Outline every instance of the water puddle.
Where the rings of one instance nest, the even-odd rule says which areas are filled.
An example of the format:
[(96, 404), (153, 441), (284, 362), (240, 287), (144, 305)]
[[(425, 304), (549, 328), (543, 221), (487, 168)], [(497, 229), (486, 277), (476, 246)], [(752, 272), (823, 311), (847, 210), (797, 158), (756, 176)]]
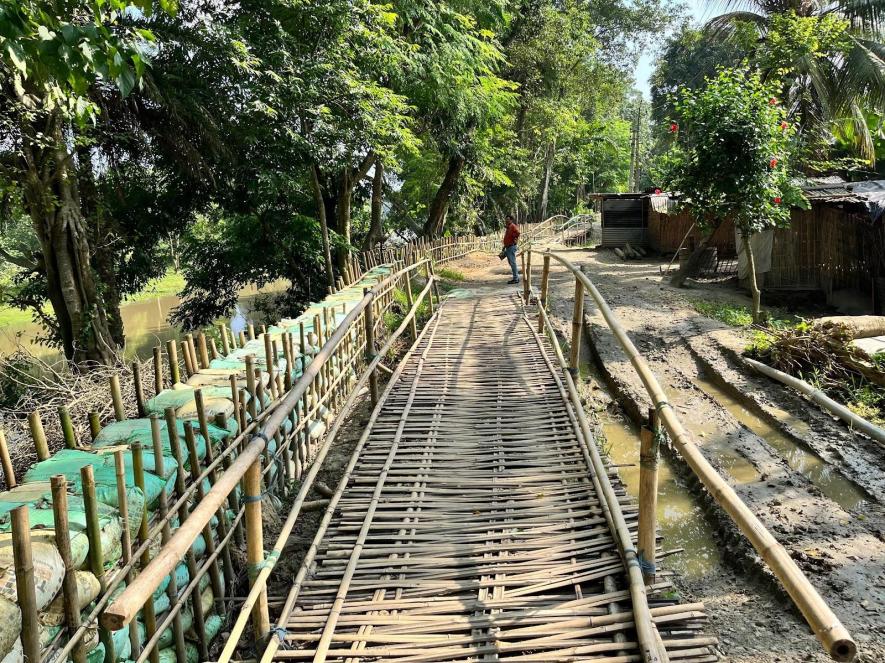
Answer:
[[(665, 566), (684, 577), (699, 578), (709, 573), (723, 562), (714, 539), (714, 533), (705, 516), (698, 501), (674, 475), (671, 464), (666, 457), (662, 455), (658, 470), (658, 492), (657, 515), (659, 531), (663, 538), (663, 549), (683, 548), (683, 552), (667, 557)], [(620, 475), (628, 494), (638, 499), (639, 485), (639, 432), (632, 425), (603, 413), (601, 421), (606, 438), (606, 448), (612, 463), (631, 466), (618, 468)]]
[[(708, 379), (699, 377), (694, 380), (697, 387), (716, 400), (740, 422), (755, 434), (762, 438), (784, 458), (792, 469), (800, 473), (811, 481), (827, 497), (837, 503), (844, 509), (849, 510), (856, 509), (865, 499), (863, 492), (853, 483), (847, 479), (832, 466), (760, 417), (749, 411), (737, 400)], [(796, 422), (797, 431), (808, 430), (808, 426), (801, 422)]]
[[(663, 539), (663, 549), (668, 550), (680, 548), (684, 551), (666, 558), (665, 566), (683, 577), (697, 579), (709, 574), (722, 564), (722, 558), (716, 543), (713, 530), (705, 516), (699, 501), (675, 475), (670, 462), (663, 454), (658, 465), (658, 491), (657, 514), (659, 532)], [(628, 494), (638, 501), (639, 485), (639, 430), (633, 425), (605, 412), (599, 415), (606, 441), (603, 446), (613, 464), (621, 465), (618, 472)], [(580, 368), (581, 380), (593, 379), (600, 388), (604, 390), (604, 384), (589, 361), (589, 353), (584, 351)]]

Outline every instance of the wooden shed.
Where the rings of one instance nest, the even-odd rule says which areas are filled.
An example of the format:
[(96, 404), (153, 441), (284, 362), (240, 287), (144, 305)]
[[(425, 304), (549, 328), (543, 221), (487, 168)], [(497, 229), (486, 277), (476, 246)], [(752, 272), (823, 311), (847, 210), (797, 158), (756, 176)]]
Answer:
[(627, 243), (642, 246), (646, 246), (648, 242), (647, 234), (648, 222), (648, 194), (634, 192), (630, 193), (601, 193), (593, 194), (592, 198), (600, 201), (601, 219), (601, 246), (606, 247), (620, 247)]

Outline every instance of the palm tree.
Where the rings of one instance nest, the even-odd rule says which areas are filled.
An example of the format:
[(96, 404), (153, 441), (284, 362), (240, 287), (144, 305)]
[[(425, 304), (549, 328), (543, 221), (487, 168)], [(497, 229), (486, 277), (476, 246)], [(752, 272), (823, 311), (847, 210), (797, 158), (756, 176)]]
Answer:
[[(726, 0), (726, 4), (733, 10), (709, 21), (704, 28), (712, 38), (729, 39), (734, 37), (740, 24), (750, 24), (757, 29), (760, 45), (765, 43), (774, 17), (791, 11), (800, 17), (824, 18), (832, 15), (845, 20), (849, 23), (845, 36), (848, 45), (838, 52), (826, 54), (798, 53), (789, 68), (790, 72), (784, 79), (783, 102), (799, 128), (800, 134), (807, 146), (826, 144), (837, 138), (853, 145), (858, 155), (873, 165), (876, 159), (874, 141), (868, 120), (868, 113), (882, 114), (885, 109), (885, 46), (883, 42), (885, 11), (885, 0)], [(766, 76), (776, 75), (774, 71), (765, 71)]]

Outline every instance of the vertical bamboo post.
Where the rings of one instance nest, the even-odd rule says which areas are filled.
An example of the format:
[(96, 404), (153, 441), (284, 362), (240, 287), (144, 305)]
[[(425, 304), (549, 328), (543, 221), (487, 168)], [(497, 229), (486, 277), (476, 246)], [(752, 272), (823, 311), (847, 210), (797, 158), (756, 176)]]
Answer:
[(49, 458), (49, 450), (47, 440), (39, 412), (36, 410), (30, 413), (28, 417), (29, 426), (32, 438), (34, 442), (37, 457), (39, 461), (43, 461)]
[[(150, 417), (152, 440), (152, 448), (155, 459), (155, 473), (159, 476), (165, 476), (163, 449), (159, 416), (153, 413)], [(182, 621), (180, 612), (173, 617), (172, 630), (177, 662), (186, 663), (186, 646)], [(174, 570), (170, 575), (170, 581), (165, 592), (170, 601), (170, 605), (174, 605), (178, 596), (178, 588)], [(164, 521), (168, 513), (168, 507), (166, 489), (164, 485), (160, 491), (158, 499), (158, 515)], [(171, 529), (167, 520), (161, 531), (161, 541), (164, 545), (171, 537)]]
[(582, 281), (576, 278), (575, 283), (575, 288), (570, 351), (570, 369), (573, 374), (577, 374), (579, 367), (581, 344), (581, 338), (583, 326), (583, 315), (584, 287)]
[(235, 375), (229, 375), (229, 381), (232, 394), (232, 400), (234, 407), (234, 417), (237, 423), (238, 431), (239, 432), (245, 431), (245, 421), (241, 414), (238, 383)]
[(532, 251), (530, 249), (524, 253), (525, 257), (525, 266), (523, 276), (523, 298), (525, 306), (529, 304), (531, 283), (532, 263)]
[(118, 421), (124, 421), (126, 418), (122, 397), (121, 387), (118, 374), (115, 374), (110, 377), (110, 387), (115, 420)]
[(241, 330), (238, 335), (239, 340), (240, 348), (244, 347), (247, 341), (246, 335), (244, 331), (242, 330)]
[[(134, 480), (136, 486), (145, 493), (145, 475), (142, 444), (135, 439), (130, 446), (131, 451)], [(142, 609), (142, 620), (144, 624), (147, 640), (151, 639), (156, 632), (157, 627), (153, 596), (148, 596)], [(142, 512), (138, 536), (142, 542), (147, 541), (149, 535), (148, 512), (145, 507)], [(148, 566), (151, 560), (149, 547), (142, 554), (139, 561), (139, 565), (142, 570)], [(151, 663), (159, 663), (159, 649), (155, 646), (149, 653)]]
[(167, 352), (169, 360), (169, 367), (171, 384), (174, 385), (180, 382), (180, 373), (177, 349), (177, 343), (173, 340), (169, 340), (167, 343)]
[(230, 352), (230, 347), (227, 334), (227, 326), (222, 323), (218, 325), (218, 329), (222, 345), (222, 351), (226, 357)]
[(248, 326), (248, 339), (251, 340), (255, 340), (255, 328), (253, 323), (249, 321)]
[[(366, 342), (365, 353), (365, 359), (368, 365), (374, 360), (375, 356), (374, 321), (374, 299), (372, 299), (364, 310), (365, 324), (365, 338)], [(378, 400), (378, 385), (377, 372), (372, 370), (369, 377), (371, 401), (373, 406), (377, 404)], [(364, 296), (370, 292), (367, 287), (364, 291)]]
[[(546, 310), (548, 295), (550, 264), (550, 255), (544, 255), (540, 288), (539, 309), (542, 309)], [(539, 310), (538, 321), (538, 333), (544, 333), (544, 327), (543, 316)]]
[[(411, 273), (407, 272), (404, 276), (407, 301), (409, 311), (411, 311), (414, 306), (414, 301), (411, 280)], [(410, 337), (412, 341), (417, 340), (417, 314), (410, 319)]]
[(640, 463), (638, 539), (637, 544), (639, 560), (642, 567), (643, 577), (646, 584), (654, 583), (656, 570), (656, 517), (657, 499), (659, 438), (660, 426), (656, 412), (652, 407), (649, 412), (649, 427), (643, 427), (641, 431)]
[[(174, 408), (166, 408), (167, 431), (169, 435), (170, 446), (177, 465), (177, 470), (175, 478), (176, 492), (179, 496), (185, 493), (185, 468), (184, 459), (178, 436)], [(198, 586), (190, 597), (194, 631), (200, 634), (205, 632), (205, 619)], [(189, 548), (185, 556), (190, 582), (194, 584), (198, 568), (193, 548)], [(204, 638), (200, 638), (197, 643), (200, 660), (204, 661), (208, 660), (208, 647)], [(186, 500), (179, 509), (179, 522), (184, 523), (190, 515), (190, 509)]]
[(285, 332), (282, 337), (283, 351), (286, 368), (284, 375), (284, 388), (286, 392), (290, 391), (292, 387), (292, 375), (294, 370), (292, 346), (291, 334), (289, 332)]
[(191, 368), (190, 375), (196, 374), (200, 367), (200, 364), (198, 359), (194, 334), (190, 333), (185, 335), (185, 340), (190, 359)]
[(265, 356), (265, 360), (269, 377), (269, 385), (272, 400), (276, 400), (279, 395), (276, 382), (275, 359), (272, 343), (272, 340), (269, 334), (264, 333), (262, 336), (264, 341)]
[[(228, 496), (228, 505), (231, 511), (235, 514), (239, 513), (240, 507), (239, 492), (233, 489)], [(243, 527), (240, 520), (237, 525), (234, 532), (234, 539), (238, 547), (242, 547), (244, 543), (243, 533), (242, 531)], [(227, 430), (227, 417), (222, 413), (217, 413), (215, 417), (215, 424), (220, 428)], [(226, 471), (230, 466), (232, 462), (230, 453), (222, 458), (222, 465)], [(225, 437), (222, 446), (225, 447), (230, 443), (230, 437)], [(229, 586), (234, 586), (229, 583)]]
[(187, 340), (183, 340), (180, 344), (184, 363), (186, 376), (188, 378), (196, 372), (196, 367), (190, 350), (190, 346)]
[(244, 360), (246, 369), (246, 377), (248, 397), (247, 409), (252, 420), (256, 419), (258, 412), (258, 405), (256, 402), (258, 395), (258, 391), (256, 386), (256, 382), (254, 364), (254, 356), (250, 354), (246, 356)]
[(209, 358), (208, 347), (205, 333), (200, 332), (197, 337), (199, 352), (199, 368), (204, 369), (209, 369)]
[[(205, 497), (205, 489), (202, 481), (198, 481), (201, 470), (193, 427), (187, 420), (184, 424), (185, 440), (188, 452), (191, 480), (196, 483), (197, 503), (202, 502)], [(209, 565), (209, 574), (214, 596), (219, 598), (224, 595), (224, 585), (222, 580), (217, 558)], [(206, 556), (211, 557), (216, 551), (215, 539), (209, 522), (202, 528), (202, 533), (206, 547)], [(223, 509), (219, 509), (217, 516), (219, 520), (219, 527), (222, 527)], [(209, 444), (207, 439), (206, 444), (208, 450)]]
[[(296, 476), (300, 479), (303, 469), (307, 462), (307, 457), (309, 446), (309, 432), (307, 415), (309, 407), (308, 401), (309, 397), (309, 389), (305, 389), (301, 401), (301, 414), (300, 418), (303, 420), (301, 441), (299, 443), (298, 453), (296, 457)], [(301, 364), (301, 374), (304, 375), (307, 367), (307, 349), (305, 335), (305, 331), (303, 323), (299, 323), (300, 360)]]
[[(438, 281), (435, 276), (435, 270), (433, 262), (428, 262), (428, 269), (429, 276), (433, 281), (432, 286), (432, 290), (438, 303), (441, 301), (439, 289)], [(427, 298), (432, 302), (432, 296)], [(431, 308), (431, 314), (433, 311), (432, 306)]]
[(98, 413), (93, 411), (89, 413), (88, 418), (89, 419), (90, 433), (91, 438), (93, 441), (97, 438), (101, 431), (101, 425), (99, 415)]
[(27, 663), (39, 663), (41, 650), (40, 641), (40, 627), (38, 614), (33, 561), (28, 506), (22, 505), (11, 510), (12, 537), (17, 603), (21, 611), (22, 623), (21, 639), (24, 659)]
[(9, 489), (16, 487), (17, 483), (13, 465), (12, 464), (4, 431), (0, 428), (0, 462), (2, 465), (6, 487)]
[[(428, 292), (427, 298), (429, 310), (430, 314), (433, 315), (434, 311), (433, 293), (432, 290)], [(428, 284), (432, 278), (431, 265), (429, 259), (425, 266), (425, 274)]]
[[(107, 592), (107, 580), (105, 576), (103, 551), (101, 545), (101, 535), (93, 465), (86, 465), (80, 469), (82, 494), (86, 521), (86, 531), (89, 544), (88, 555), (89, 570), (98, 578), (102, 593)], [(110, 633), (104, 627), (99, 627), (99, 637), (105, 648), (105, 661), (116, 661), (116, 656), (114, 642)]]
[(142, 382), (140, 362), (137, 359), (132, 362), (133, 382), (136, 400), (137, 417), (145, 417), (145, 402), (144, 391)]
[(262, 335), (267, 333), (267, 328), (265, 324), (260, 324), (262, 325), (259, 325), (260, 334), (262, 334)]
[(58, 409), (60, 424), (62, 429), (65, 446), (68, 449), (75, 449), (77, 445), (76, 436), (71, 416), (67, 406), (62, 405)]
[[(80, 625), (79, 599), (76, 578), (76, 568), (73, 561), (70, 544), (67, 493), (67, 482), (64, 475), (55, 475), (50, 478), (53, 507), (55, 543), (63, 562), (64, 567), (63, 592), (63, 605), (67, 632), (69, 638), (76, 632)], [(73, 648), (72, 659), (75, 663), (86, 663), (86, 654), (82, 641)]]
[[(118, 503), (118, 509), (122, 523), (122, 559), (124, 566), (132, 560), (132, 545), (129, 524), (130, 520), (128, 508), (124, 455), (122, 450), (118, 450), (114, 454), (116, 483)], [(132, 657), (137, 659), (141, 652), (141, 643), (137, 628), (129, 628), (129, 637), (132, 649)], [(135, 573), (131, 570), (127, 574), (127, 584), (132, 582)]]
[[(216, 360), (220, 355), (214, 338), (210, 338), (209, 341), (210, 346), (209, 350), (209, 354), (210, 360)], [(209, 367), (207, 364), (207, 368)]]
[(154, 346), (153, 351), (154, 388), (155, 394), (159, 394), (163, 389), (164, 385), (163, 380), (163, 367), (162, 350), (160, 346)]
[[(251, 587), (265, 560), (264, 556), (261, 485), (261, 466), (259, 458), (249, 467), (244, 476), (244, 493), (248, 573)], [(261, 592), (252, 610), (253, 632), (255, 641), (261, 642), (270, 630), (270, 622), (266, 587)]]

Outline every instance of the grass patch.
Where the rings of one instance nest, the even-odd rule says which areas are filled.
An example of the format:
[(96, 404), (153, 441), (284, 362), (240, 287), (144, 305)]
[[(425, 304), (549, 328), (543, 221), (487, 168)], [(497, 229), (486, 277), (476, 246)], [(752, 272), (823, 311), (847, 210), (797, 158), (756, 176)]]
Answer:
[(702, 300), (690, 300), (694, 309), (703, 315), (720, 321), (731, 326), (740, 327), (747, 327), (753, 324), (752, 313), (748, 307), (732, 304), (725, 302)]
[(124, 302), (136, 302), (148, 300), (158, 297), (176, 295), (182, 291), (185, 285), (185, 280), (183, 274), (170, 268), (163, 276), (149, 282), (143, 290), (127, 297)]
[(436, 272), (438, 276), (442, 278), (447, 280), (460, 282), (465, 280), (465, 277), (463, 273), (455, 269), (445, 267), (441, 267)]

